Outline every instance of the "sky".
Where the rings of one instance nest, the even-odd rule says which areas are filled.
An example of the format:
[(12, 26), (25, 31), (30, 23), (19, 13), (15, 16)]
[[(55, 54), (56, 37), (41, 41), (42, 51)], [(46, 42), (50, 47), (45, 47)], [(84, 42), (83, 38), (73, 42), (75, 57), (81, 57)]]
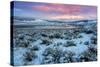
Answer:
[(34, 2), (26, 2), (18, 1), (14, 1), (14, 6), (13, 4), (14, 7), (10, 9), (13, 9), (14, 13), (13, 15), (16, 16), (27, 17), (34, 18), (38, 18), (49, 19), (47, 18), (52, 19), (82, 19), (93, 18), (97, 18), (97, 7), (95, 6), (79, 5), (67, 4), (50, 3), (46, 3)]

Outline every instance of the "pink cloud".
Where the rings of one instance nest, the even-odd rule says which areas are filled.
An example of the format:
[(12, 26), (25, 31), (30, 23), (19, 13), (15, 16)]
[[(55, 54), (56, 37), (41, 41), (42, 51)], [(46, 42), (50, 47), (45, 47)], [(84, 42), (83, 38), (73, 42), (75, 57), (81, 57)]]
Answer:
[(34, 9), (46, 12), (57, 12), (67, 14), (73, 13), (77, 13), (80, 12), (80, 6), (74, 5), (70, 5), (56, 4), (47, 4), (49, 5), (44, 5), (32, 6), (32, 9)]

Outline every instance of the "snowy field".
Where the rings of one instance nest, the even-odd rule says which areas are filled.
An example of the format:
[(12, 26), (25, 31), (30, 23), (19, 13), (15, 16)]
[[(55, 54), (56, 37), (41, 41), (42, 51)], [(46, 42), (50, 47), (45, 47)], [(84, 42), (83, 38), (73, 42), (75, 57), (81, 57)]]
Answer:
[[(69, 23), (64, 20), (63, 23), (62, 22), (60, 21), (56, 21), (62, 23), (62, 26), (63, 27), (57, 26), (53, 26), (51, 29), (51, 26), (43, 26), (29, 27), (32, 23), (31, 23), (28, 25), (28, 23), (25, 24), (23, 21), (22, 25), (25, 25), (29, 26), (27, 27), (26, 28), (20, 27), (22, 28), (18, 27), (15, 26), (13, 32), (13, 52), (14, 56), (13, 61), (14, 61), (14, 65), (21, 65), (42, 64), (52, 64), (63, 63), (80, 62), (96, 61), (97, 59), (97, 24), (96, 20), (84, 21), (76, 21), (72, 22), (70, 21)], [(44, 22), (43, 20), (38, 20), (38, 22), (42, 22), (46, 23), (47, 21)], [(63, 25), (66, 23), (66, 24), (64, 27)], [(16, 24), (14, 25), (18, 25), (18, 24)], [(63, 29), (60, 29), (61, 28)]]

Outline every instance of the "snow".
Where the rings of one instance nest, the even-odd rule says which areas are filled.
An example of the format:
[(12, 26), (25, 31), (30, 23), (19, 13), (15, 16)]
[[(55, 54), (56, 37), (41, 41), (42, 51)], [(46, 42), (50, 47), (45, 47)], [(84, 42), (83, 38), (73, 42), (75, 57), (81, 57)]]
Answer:
[(14, 65), (22, 65), (23, 64), (23, 60), (22, 57), (23, 59), (23, 55), (27, 50), (28, 49), (19, 48), (14, 48)]
[[(45, 56), (43, 56), (44, 51), (48, 48), (52, 48), (52, 49), (56, 48), (56, 47), (60, 49), (64, 52), (65, 51), (70, 51), (75, 53), (74, 57), (77, 58), (79, 58), (79, 55), (84, 52), (88, 50), (88, 46), (90, 46), (96, 48), (97, 48), (97, 46), (93, 46), (96, 44), (92, 44), (91, 41), (91, 37), (92, 37), (95, 35), (91, 33), (92, 34), (87, 34), (84, 32), (80, 32), (77, 36), (81, 35), (83, 37), (81, 38), (72, 38), (71, 40), (67, 39), (65, 39), (66, 35), (63, 33), (69, 32), (67, 31), (72, 31), (67, 29), (63, 30), (62, 28), (62, 31), (56, 31), (52, 29), (53, 30), (48, 30), (48, 29), (44, 31), (36, 32), (33, 28), (31, 32), (28, 31), (30, 30), (26, 30), (24, 29), (25, 31), (23, 32), (22, 33), (21, 29), (17, 29), (19, 30), (15, 32), (21, 32), (21, 33), (16, 34), (18, 35), (14, 35), (18, 37), (13, 40), (14, 41), (14, 65), (24, 65), (25, 63), (30, 64), (42, 64), (44, 60)], [(35, 51), (37, 57), (31, 61), (29, 62), (27, 62), (23, 61), (24, 56), (22, 55), (24, 54), (28, 51), (30, 51), (32, 47), (33, 48), (35, 47), (33, 46), (38, 46), (39, 50)], [(15, 44), (17, 39), (22, 36), (23, 36), (24, 36), (24, 39), (22, 39), (26, 42), (24, 43), (27, 43), (29, 39), (33, 39), (34, 40), (35, 38), (35, 41), (30, 42), (28, 45), (28, 47), (16, 47), (15, 45), (17, 44)], [(48, 24), (49, 22), (39, 19), (37, 20), (33, 21), (35, 22), (26, 23), (28, 22), (24, 23), (18, 23), (18, 25), (25, 24), (29, 24), (29, 25), (33, 23), (41, 24), (40, 23), (46, 24), (44, 23)], [(60, 33), (61, 36), (63, 36), (63, 38), (54, 38), (50, 39), (48, 36), (51, 35), (55, 34), (56, 33)], [(65, 45), (67, 41), (72, 41), (77, 45), (75, 46), (70, 46), (66, 47), (63, 45)], [(41, 44), (43, 39), (45, 39), (52, 42), (53, 43), (48, 44), (50, 45), (42, 44)], [(37, 33), (33, 35), (35, 36), (26, 35), (26, 33), (28, 34), (35, 33)], [(84, 45), (84, 42), (87, 42), (88, 40), (89, 44), (90, 45)], [(41, 33), (48, 35), (46, 36), (48, 37), (43, 37), (41, 34)], [(65, 57), (61, 57), (61, 62), (63, 62), (63, 58)], [(50, 56), (46, 56), (48, 57), (52, 59), (52, 57)], [(44, 27), (46, 28), (48, 27), (49, 29), (49, 26)], [(46, 62), (48, 61), (50, 60), (46, 60)], [(84, 24), (83, 22), (80, 23)], [(93, 23), (94, 25), (94, 20)], [(92, 28), (91, 25), (90, 27)], [(71, 33), (66, 33), (69, 34)], [(59, 44), (61, 45), (56, 45)], [(72, 30), (74, 30), (73, 28)], [(72, 36), (74, 36), (73, 34)], [(83, 43), (80, 43), (81, 42)]]

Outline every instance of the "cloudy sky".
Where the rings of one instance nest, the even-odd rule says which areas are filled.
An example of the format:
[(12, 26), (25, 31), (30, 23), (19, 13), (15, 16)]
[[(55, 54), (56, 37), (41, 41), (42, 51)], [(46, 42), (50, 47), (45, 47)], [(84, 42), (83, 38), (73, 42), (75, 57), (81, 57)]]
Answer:
[(78, 5), (64, 4), (50, 3), (46, 3), (32, 2), (27, 2), (15, 1), (14, 4), (14, 9), (13, 7), (14, 15), (15, 16), (29, 17), (44, 18), (59, 19), (81, 19), (92, 18), (96, 18), (97, 16), (96, 12), (97, 14), (97, 7), (95, 6)]

